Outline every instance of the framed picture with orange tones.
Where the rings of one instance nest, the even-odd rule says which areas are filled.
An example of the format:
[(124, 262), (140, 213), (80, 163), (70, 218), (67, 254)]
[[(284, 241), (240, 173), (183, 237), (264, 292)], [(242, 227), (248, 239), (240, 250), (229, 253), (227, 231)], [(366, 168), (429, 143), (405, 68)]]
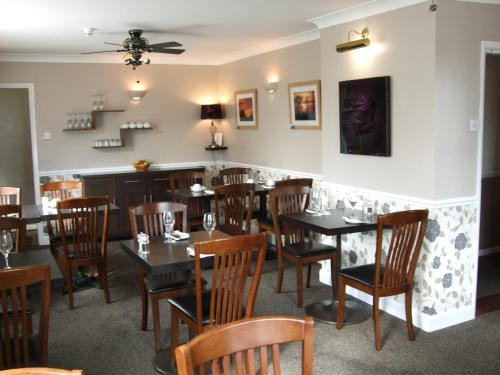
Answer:
[(256, 129), (258, 126), (258, 116), (257, 93), (257, 89), (247, 89), (243, 90), (235, 91), (236, 124), (237, 129)]
[(311, 81), (307, 81), (292, 83), (288, 84), (289, 94), (289, 103), (290, 125), (291, 129), (306, 129), (314, 130), (321, 129), (321, 88), (319, 80), (313, 80)]

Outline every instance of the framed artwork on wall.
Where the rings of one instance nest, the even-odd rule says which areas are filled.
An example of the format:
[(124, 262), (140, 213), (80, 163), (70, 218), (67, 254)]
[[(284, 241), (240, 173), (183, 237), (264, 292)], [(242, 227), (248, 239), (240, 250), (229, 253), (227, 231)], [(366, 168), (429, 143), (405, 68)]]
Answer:
[(339, 82), (339, 105), (340, 127), (340, 152), (346, 154), (352, 154), (378, 156), (391, 156), (390, 127), (390, 76), (372, 78), (344, 81)]
[(293, 129), (321, 129), (321, 89), (319, 80), (292, 83), (288, 84), (289, 96), (289, 105), (290, 127)]
[(258, 114), (257, 93), (257, 89), (247, 89), (245, 90), (240, 90), (235, 92), (236, 123), (236, 127), (239, 129), (257, 129), (258, 125)]

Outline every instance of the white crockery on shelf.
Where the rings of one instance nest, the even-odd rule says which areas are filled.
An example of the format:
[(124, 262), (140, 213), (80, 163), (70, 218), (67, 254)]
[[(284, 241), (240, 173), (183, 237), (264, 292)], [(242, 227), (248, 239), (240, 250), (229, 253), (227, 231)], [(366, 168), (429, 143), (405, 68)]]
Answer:
[(146, 122), (142, 125), (144, 125), (144, 128), (148, 129), (146, 128), (151, 128), (151, 123), (147, 122)]
[(135, 129), (137, 125), (135, 122), (130, 122), (129, 124), (129, 128), (131, 129)]
[(137, 129), (142, 129), (144, 126), (144, 124), (140, 122), (137, 122), (136, 125)]
[(129, 123), (125, 122), (127, 123), (122, 123), (120, 126), (121, 129), (128, 129), (129, 127)]

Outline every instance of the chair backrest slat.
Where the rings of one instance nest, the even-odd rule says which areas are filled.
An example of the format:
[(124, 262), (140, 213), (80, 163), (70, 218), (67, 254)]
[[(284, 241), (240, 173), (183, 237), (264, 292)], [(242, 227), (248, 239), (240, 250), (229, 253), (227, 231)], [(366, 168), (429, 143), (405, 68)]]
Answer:
[(385, 263), (383, 266), (383, 275), (382, 286), (385, 288), (394, 288), (412, 284), (416, 266), (425, 233), (428, 215), (428, 210), (409, 210), (379, 216), (378, 221), (376, 260), (375, 287), (379, 286), (380, 275), (382, 264), (383, 238), (384, 228), (390, 228), (391, 232), (391, 236), (388, 247)]
[(27, 294), (26, 289), (28, 285), (41, 284), (41, 297), (39, 329), (37, 344), (37, 363), (42, 366), (46, 364), (47, 358), (50, 293), (50, 267), (45, 265), (0, 270), (0, 311), (2, 318), (0, 326), (0, 370), (9, 368), (22, 367), (28, 367), (31, 359), (30, 350), (28, 343), (30, 322), (28, 311)]
[[(255, 353), (257, 349), (260, 365), (260, 374), (265, 375), (270, 373), (269, 366), (272, 362), (272, 374), (281, 375), (280, 345), (299, 341), (302, 345), (302, 359), (301, 374), (306, 375), (313, 375), (313, 319), (309, 317), (303, 318), (275, 316), (245, 319), (220, 326), (206, 331), (183, 346), (176, 347), (176, 361), (179, 375), (192, 375), (198, 367), (200, 373), (204, 375), (204, 365), (210, 362), (213, 374), (220, 374), (222, 369), (224, 374), (231, 374), (231, 358), (237, 374), (255, 375)], [(268, 357), (268, 348), (272, 356), (271, 361)]]
[(18, 187), (10, 187), (0, 186), (0, 205), (15, 204), (21, 204), (21, 189)]
[[(57, 204), (58, 223), (61, 230), (61, 237), (65, 254), (68, 256), (71, 249), (73, 259), (85, 259), (106, 256), (107, 246), (107, 234), (109, 219), (110, 199), (106, 197), (90, 197), (86, 198), (76, 198), (60, 201)], [(63, 224), (66, 219), (67, 225)]]
[(220, 183), (224, 185), (229, 184), (238, 184), (245, 183), (249, 176), (251, 172), (251, 168), (244, 168), (236, 167), (234, 168), (228, 168), (220, 170), (219, 173)]
[[(214, 254), (213, 260), (214, 264), (210, 294), (209, 325), (219, 325), (252, 316), (267, 246), (267, 237), (265, 233), (261, 233), (254, 235), (245, 235), (210, 241), (195, 243), (195, 281), (197, 320), (200, 333), (202, 329), (202, 314), (203, 308), (202, 303), (201, 254)], [(254, 273), (247, 293), (247, 285), (250, 273), (252, 258), (252, 253), (258, 248), (258, 255)]]
[[(222, 231), (231, 235), (238, 235), (250, 232), (250, 227), (252, 216), (255, 191), (255, 184), (243, 183), (239, 184), (228, 185), (215, 187), (215, 214), (217, 222), (217, 228)], [(223, 205), (221, 208), (221, 202)]]

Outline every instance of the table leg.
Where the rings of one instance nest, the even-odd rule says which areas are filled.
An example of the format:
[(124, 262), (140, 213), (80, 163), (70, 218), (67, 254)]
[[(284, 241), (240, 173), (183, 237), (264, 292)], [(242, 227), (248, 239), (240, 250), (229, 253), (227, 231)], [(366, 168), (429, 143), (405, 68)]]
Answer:
[[(339, 234), (336, 239), (336, 263), (335, 268), (331, 267), (331, 272), (335, 273), (336, 284), (333, 290), (333, 300), (324, 300), (320, 302), (316, 302), (305, 307), (305, 312), (307, 316), (312, 316), (318, 321), (330, 324), (336, 324), (338, 303), (337, 299), (338, 293), (338, 289), (337, 274), (340, 269), (341, 255), (341, 235)], [(355, 324), (360, 323), (366, 320), (370, 317), (371, 313), (370, 306), (362, 302), (351, 297), (345, 300), (345, 307), (344, 324)]]

